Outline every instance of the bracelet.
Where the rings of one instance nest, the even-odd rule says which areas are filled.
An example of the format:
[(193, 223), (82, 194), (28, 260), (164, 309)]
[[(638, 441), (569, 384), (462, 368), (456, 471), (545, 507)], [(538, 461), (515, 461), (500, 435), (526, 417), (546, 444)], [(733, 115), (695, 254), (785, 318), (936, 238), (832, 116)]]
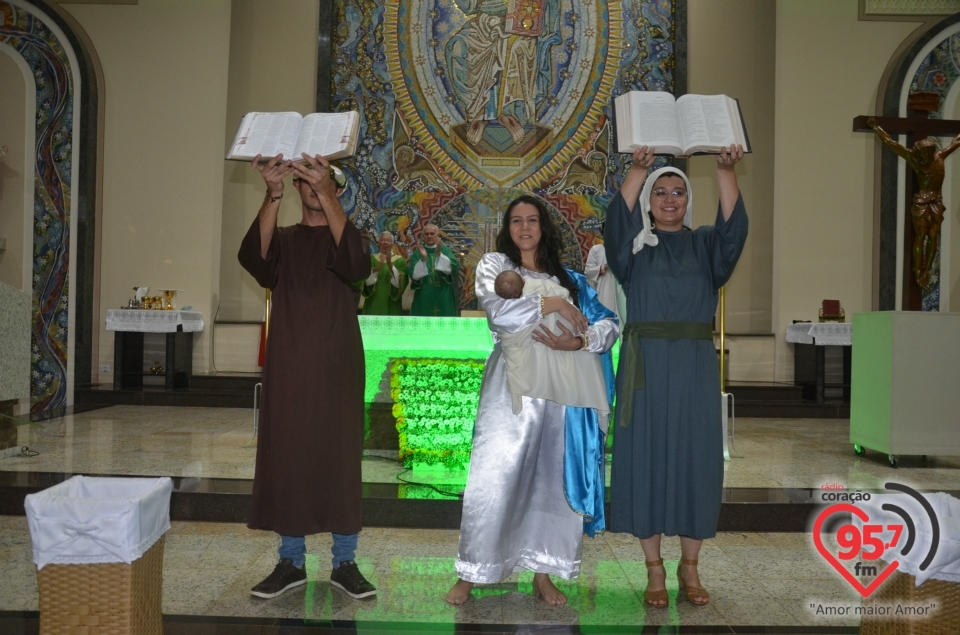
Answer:
[(583, 343), (582, 347), (578, 350), (585, 350), (589, 348), (590, 342), (588, 335), (584, 333), (579, 336), (583, 339)]
[(545, 317), (545, 300), (543, 295), (541, 295), (540, 298), (539, 302), (540, 314), (540, 320), (543, 320)]
[(267, 197), (271, 203), (276, 202), (283, 198), (283, 194), (281, 191), (280, 195), (276, 196), (272, 195), (268, 190), (266, 193)]

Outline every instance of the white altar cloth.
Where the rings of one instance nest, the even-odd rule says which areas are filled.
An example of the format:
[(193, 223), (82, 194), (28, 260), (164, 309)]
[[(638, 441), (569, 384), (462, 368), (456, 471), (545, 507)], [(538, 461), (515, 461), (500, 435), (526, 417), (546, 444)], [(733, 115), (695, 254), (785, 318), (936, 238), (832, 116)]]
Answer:
[(176, 311), (125, 309), (108, 309), (106, 317), (106, 330), (115, 331), (150, 332), (161, 333), (176, 332), (181, 325), (183, 332), (203, 332), (204, 326), (201, 311)]
[(841, 323), (829, 322), (827, 323), (799, 323), (787, 325), (786, 339), (787, 343), (811, 344), (822, 346), (827, 345), (852, 346), (852, 323)]

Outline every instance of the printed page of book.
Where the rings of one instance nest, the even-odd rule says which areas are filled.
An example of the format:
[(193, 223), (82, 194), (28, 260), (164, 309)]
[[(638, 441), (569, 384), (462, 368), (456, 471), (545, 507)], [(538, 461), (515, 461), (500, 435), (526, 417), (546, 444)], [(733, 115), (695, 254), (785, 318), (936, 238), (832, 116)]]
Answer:
[(358, 113), (353, 111), (342, 113), (314, 113), (304, 117), (296, 144), (296, 151), (295, 160), (301, 160), (303, 151), (312, 156), (319, 154), (327, 158), (334, 159), (351, 156), (355, 150), (358, 117)]
[(670, 93), (658, 91), (633, 91), (616, 98), (618, 140), (620, 152), (631, 152), (645, 145), (654, 147), (657, 154), (680, 154), (682, 146), (680, 133), (677, 124), (674, 98)]
[(742, 145), (745, 153), (751, 153), (752, 149), (746, 129), (739, 103), (736, 99), (727, 97), (727, 103), (734, 129), (734, 134), (738, 143)]
[(685, 95), (677, 100), (677, 113), (683, 141), (682, 145), (687, 155), (696, 152), (719, 152), (721, 147), (738, 143), (728, 101), (728, 97), (724, 95)]
[(280, 112), (276, 113), (250, 112), (242, 120), (233, 144), (226, 159), (252, 160), (258, 154), (268, 159), (281, 153), (286, 158), (292, 158), (302, 116), (295, 112)]

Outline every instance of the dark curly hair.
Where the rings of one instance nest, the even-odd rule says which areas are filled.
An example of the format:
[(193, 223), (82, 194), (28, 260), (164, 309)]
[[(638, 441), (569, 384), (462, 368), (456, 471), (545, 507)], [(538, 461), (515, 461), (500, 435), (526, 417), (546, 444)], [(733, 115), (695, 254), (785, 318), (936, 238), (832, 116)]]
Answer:
[(511, 202), (506, 210), (496, 242), (496, 251), (505, 254), (517, 266), (523, 266), (520, 250), (513, 241), (510, 234), (510, 218), (513, 210), (518, 204), (526, 203), (535, 207), (538, 211), (541, 236), (537, 249), (535, 261), (539, 269), (555, 277), (563, 287), (567, 289), (575, 305), (579, 308), (577, 285), (561, 263), (560, 256), (563, 247), (560, 233), (550, 218), (546, 205), (538, 198), (531, 195), (522, 195)]

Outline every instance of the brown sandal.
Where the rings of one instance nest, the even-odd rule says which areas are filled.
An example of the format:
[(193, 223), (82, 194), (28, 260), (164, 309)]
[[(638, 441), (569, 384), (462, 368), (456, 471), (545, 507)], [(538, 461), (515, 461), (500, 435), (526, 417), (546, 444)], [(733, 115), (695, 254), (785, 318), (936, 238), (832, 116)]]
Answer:
[(677, 573), (677, 577), (680, 590), (683, 591), (687, 599), (692, 603), (696, 605), (701, 606), (708, 604), (710, 599), (709, 593), (701, 587), (687, 585), (682, 575), (681, 570), (683, 564), (694, 566), (698, 565), (698, 560), (681, 559), (681, 564), (678, 565)]
[[(645, 590), (643, 595), (645, 603), (655, 608), (664, 608), (668, 606), (669, 602), (668, 592), (665, 588), (660, 590)], [(645, 565), (649, 569), (656, 567), (664, 567), (662, 558), (655, 561), (645, 561)]]

